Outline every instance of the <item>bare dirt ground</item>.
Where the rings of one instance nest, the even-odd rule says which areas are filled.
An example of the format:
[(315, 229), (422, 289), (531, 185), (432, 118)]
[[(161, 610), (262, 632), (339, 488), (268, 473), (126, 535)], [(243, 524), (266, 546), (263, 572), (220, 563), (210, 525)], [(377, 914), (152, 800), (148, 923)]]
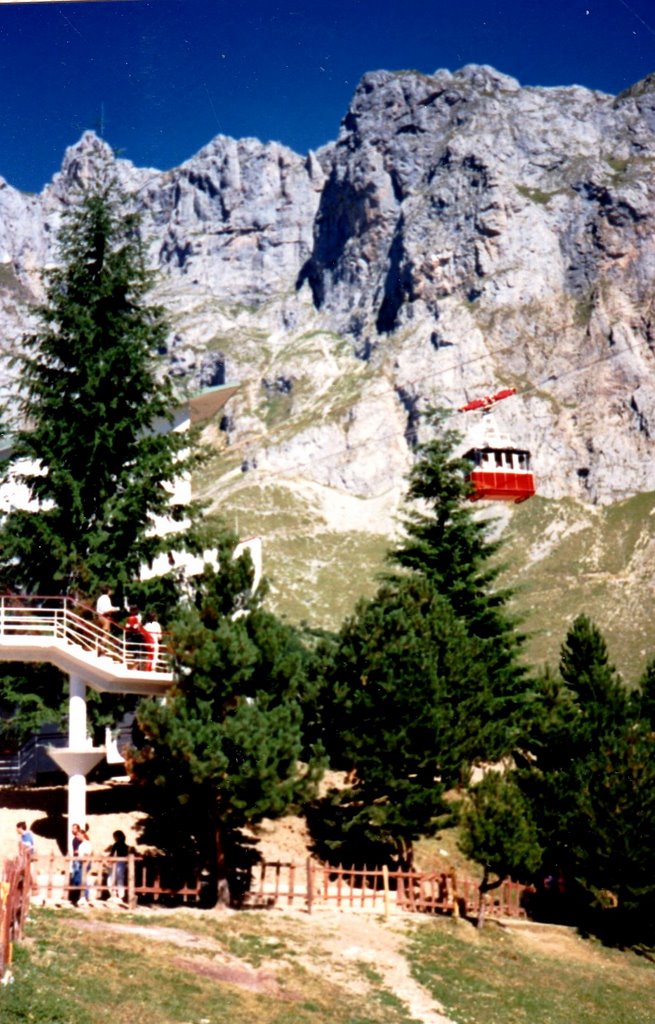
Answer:
[[(427, 992), (412, 978), (407, 960), (402, 954), (406, 924), (397, 919), (384, 923), (378, 915), (324, 911), (311, 917), (300, 911), (278, 912), (293, 919), (292, 931), (297, 945), (297, 960), (309, 971), (323, 974), (327, 971), (347, 989), (359, 994), (374, 985), (362, 972), (361, 965), (367, 965), (385, 979), (385, 987), (406, 1005), (412, 1018), (424, 1024), (452, 1024)], [(0, 858), (14, 857), (17, 849), (16, 822), (24, 819), (35, 835), (39, 859), (65, 852), (67, 799), (65, 787), (1, 787), (0, 792)], [(95, 851), (101, 852), (111, 845), (113, 831), (119, 828), (125, 832), (129, 845), (137, 846), (140, 814), (132, 809), (133, 799), (128, 783), (115, 781), (106, 785), (89, 785), (87, 794), (88, 824)], [(216, 979), (264, 992), (277, 992), (275, 970), (280, 968), (276, 960), (256, 972), (250, 965), (227, 953), (218, 944), (213, 957), (196, 957), (188, 961), (181, 955), (179, 965), (181, 969), (207, 972)], [(290, 817), (276, 821), (264, 820), (257, 829), (258, 849), (265, 860), (303, 862), (308, 853), (308, 836), (302, 820)], [(165, 926), (165, 911), (140, 908), (139, 913), (153, 913), (161, 923), (147, 929), (148, 939), (165, 941), (187, 952), (198, 946), (198, 937), (191, 932)], [(137, 933), (141, 927), (126, 920), (124, 924), (107, 921), (103, 909), (80, 912), (79, 929), (119, 929)], [(204, 952), (208, 941), (203, 937), (202, 946)], [(204, 912), (185, 910), (191, 914)]]
[[(0, 787), (0, 858), (13, 857), (17, 849), (16, 822), (24, 820), (34, 833), (39, 856), (64, 853), (66, 849), (67, 815), (67, 794), (65, 786), (27, 787)], [(113, 832), (117, 829), (124, 831), (129, 846), (138, 847), (140, 813), (134, 810), (134, 792), (125, 776), (119, 776), (103, 784), (89, 784), (87, 788), (87, 822), (91, 839), (95, 853), (104, 852), (112, 843)], [(258, 839), (258, 849), (265, 861), (294, 861), (299, 864), (307, 858), (309, 838), (303, 821), (293, 816), (275, 821), (265, 819), (252, 834)], [(323, 786), (338, 784), (338, 773), (327, 773)]]
[[(453, 1024), (441, 1005), (413, 978), (406, 952), (408, 929), (413, 928), (432, 928), (435, 922), (426, 917), (393, 917), (387, 922), (377, 913), (323, 910), (310, 916), (302, 911), (286, 910), (264, 911), (277, 933), (283, 930), (286, 952), (266, 960), (257, 968), (227, 951), (219, 942), (180, 927), (180, 917), (207, 914), (215, 920), (214, 911), (176, 910), (176, 926), (166, 924), (170, 911), (139, 909), (140, 916), (152, 916), (152, 923), (148, 925), (107, 921), (103, 911), (84, 911), (72, 925), (84, 932), (106, 930), (139, 936), (175, 947), (180, 953), (171, 960), (179, 970), (202, 974), (215, 980), (288, 999), (303, 998), (306, 993), (294, 993), (280, 980), (280, 974), (291, 961), (318, 977), (330, 977), (343, 990), (359, 997), (385, 990), (393, 994), (404, 1006), (409, 1017), (418, 1024)], [(565, 927), (525, 924), (510, 926), (515, 945), (543, 958), (545, 972), (563, 960), (591, 964), (599, 960), (602, 952)], [(471, 944), (472, 955), (481, 937), (472, 924), (460, 920), (457, 925), (460, 937)], [(239, 911), (220, 910), (219, 914), (227, 917)]]
[[(17, 849), (16, 822), (23, 820), (34, 833), (38, 857), (46, 857), (51, 853), (58, 855), (66, 852), (67, 814), (67, 792), (64, 786), (47, 787), (0, 787), (0, 855), (2, 859), (15, 856)], [(113, 843), (112, 834), (117, 829), (124, 830), (129, 845), (137, 846), (139, 813), (133, 810), (134, 799), (126, 781), (105, 784), (89, 784), (87, 796), (87, 822), (89, 826), (91, 841), (96, 852), (103, 852)]]

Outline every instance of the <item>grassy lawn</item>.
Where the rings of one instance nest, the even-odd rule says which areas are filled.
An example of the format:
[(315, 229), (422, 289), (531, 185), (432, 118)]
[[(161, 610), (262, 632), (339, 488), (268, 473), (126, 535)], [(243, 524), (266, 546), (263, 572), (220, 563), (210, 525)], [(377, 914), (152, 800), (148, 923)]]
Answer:
[[(308, 972), (298, 961), (282, 927), (278, 932), (272, 919), (256, 915), (217, 916), (212, 921), (206, 916), (157, 919), (99, 912), (85, 920), (79, 912), (32, 910), (26, 940), (14, 948), (13, 983), (0, 989), (0, 1021), (4, 1024), (135, 1024), (277, 1024), (411, 1024), (401, 1004), (382, 986), (375, 993), (366, 992), (366, 973), (362, 968), (363, 990), (359, 995), (331, 980), (329, 969)], [(181, 945), (146, 933), (178, 928), (193, 934), (195, 941)], [(122, 926), (119, 932), (108, 930), (108, 923)], [(123, 928), (128, 924), (136, 928), (133, 934)]]
[(425, 1006), (436, 1000), (455, 1024), (652, 1024), (655, 1020), (655, 964), (580, 938), (568, 929), (520, 927), (506, 931), (491, 921), (480, 935), (469, 923), (442, 918), (396, 919), (385, 925), (378, 919), (345, 915), (306, 917), (251, 912), (214, 914), (197, 912), (140, 914), (32, 909), (26, 940), (15, 948), (14, 983), (0, 988), (0, 1022), (8, 1024), (228, 1024), (417, 1024), (395, 992), (378, 951), (392, 935), (404, 950), (416, 980), (424, 987)]
[(444, 1007), (447, 1014), (458, 1024), (652, 1024), (655, 1020), (655, 965), (632, 954), (604, 948), (597, 943), (583, 940), (567, 930), (551, 929), (508, 932), (491, 923), (480, 935), (465, 923), (440, 921), (437, 928), (422, 927), (415, 929), (410, 948), (414, 975)]

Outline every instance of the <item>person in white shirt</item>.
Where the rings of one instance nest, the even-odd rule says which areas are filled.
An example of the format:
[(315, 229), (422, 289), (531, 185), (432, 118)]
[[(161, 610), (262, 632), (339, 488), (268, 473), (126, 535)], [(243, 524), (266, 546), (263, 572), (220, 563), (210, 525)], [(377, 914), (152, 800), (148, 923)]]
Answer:
[(155, 612), (148, 612), (142, 628), (147, 636), (147, 658), (146, 669), (150, 671), (156, 670), (162, 633), (162, 629)]
[(100, 627), (106, 632), (110, 632), (113, 614), (121, 610), (118, 607), (113, 605), (112, 598), (112, 592), (109, 587), (105, 587), (96, 602), (96, 612)]

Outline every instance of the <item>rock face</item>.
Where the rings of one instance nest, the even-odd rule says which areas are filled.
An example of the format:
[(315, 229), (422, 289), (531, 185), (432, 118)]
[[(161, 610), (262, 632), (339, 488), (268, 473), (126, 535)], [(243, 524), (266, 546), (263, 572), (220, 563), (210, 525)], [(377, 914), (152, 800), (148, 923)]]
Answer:
[[(371, 72), (359, 84), (336, 141), (304, 158), (277, 144), (218, 137), (181, 167), (163, 173), (117, 160), (115, 170), (141, 210), (152, 264), (160, 273), (155, 297), (170, 310), (172, 331), (166, 355), (173, 373), (196, 386), (239, 380), (244, 384), (221, 425), (231, 472), (208, 483), (208, 493), (231, 494), (255, 481), (320, 491), (324, 488), (373, 501), (385, 524), (402, 491), (415, 440), (421, 436), (420, 411), (430, 404), (455, 409), (471, 398), (508, 386), (519, 391), (482, 423), (474, 414), (455, 415), (452, 424), (470, 439), (481, 433), (531, 449), (542, 495), (605, 504), (655, 487), (655, 298), (655, 74), (618, 97), (575, 88), (526, 88), (488, 67), (469, 66), (455, 73)], [(42, 271), (56, 261), (55, 231), (74, 184), (90, 177), (112, 152), (90, 133), (66, 153), (61, 171), (39, 196), (24, 196), (0, 179), (0, 319), (4, 357), (14, 352), (29, 324), (28, 302), (42, 295)], [(3, 390), (11, 388), (11, 373), (4, 369)]]

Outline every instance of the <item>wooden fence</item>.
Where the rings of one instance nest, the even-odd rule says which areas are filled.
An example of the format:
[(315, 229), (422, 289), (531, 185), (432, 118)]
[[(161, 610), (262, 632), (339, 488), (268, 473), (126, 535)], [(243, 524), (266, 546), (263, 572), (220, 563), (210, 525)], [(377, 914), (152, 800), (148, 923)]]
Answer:
[[(163, 858), (130, 855), (126, 858), (94, 857), (79, 860), (80, 876), (74, 876), (72, 858), (53, 855), (31, 863), (28, 856), (5, 861), (0, 882), (0, 976), (5, 981), (12, 962), (13, 943), (21, 939), (31, 900), (56, 906), (68, 902), (77, 903), (83, 898), (92, 903), (116, 897), (124, 907), (135, 908), (139, 902), (158, 903), (162, 901), (198, 903), (202, 888), (200, 872), (195, 872), (192, 878), (176, 875), (171, 863)], [(381, 911), (387, 917), (391, 911), (475, 916), (480, 912), (478, 884), (472, 881), (459, 879), (451, 872), (409, 872), (380, 869), (350, 869), (330, 867), (308, 858), (304, 865), (287, 862), (262, 862), (251, 877), (249, 887), (240, 901), (243, 908), (303, 907), (310, 913), (317, 909), (333, 906), (341, 910), (373, 909)], [(485, 895), (485, 917), (525, 917), (523, 899), (528, 887), (507, 881)]]
[(199, 901), (201, 890), (201, 877), (199, 871), (180, 872), (171, 861), (163, 857), (130, 855), (125, 858), (114, 858), (102, 855), (76, 859), (52, 854), (33, 863), (32, 882), (35, 900), (52, 905), (83, 900), (94, 903), (113, 898), (132, 909), (140, 902), (157, 903), (161, 902), (194, 903)]
[[(324, 865), (309, 858), (303, 866), (290, 862), (264, 862), (255, 868), (249, 889), (243, 897), (242, 905), (247, 907), (304, 906), (310, 912), (315, 909), (332, 906), (344, 910), (367, 909), (380, 910), (387, 916), (392, 908), (415, 913), (444, 913), (475, 917), (480, 911), (479, 884), (472, 880), (459, 878), (452, 872), (391, 871), (384, 867), (380, 869), (354, 869)], [(484, 895), (484, 910), (487, 917), (525, 917), (524, 898), (527, 886), (505, 880), (501, 885)]]
[[(480, 910), (478, 882), (457, 877), (453, 872), (413, 872), (371, 868), (354, 869), (328, 866), (309, 858), (302, 864), (287, 862), (263, 862), (255, 867), (236, 905), (246, 908), (296, 907), (312, 911), (333, 907), (340, 910), (375, 910), (387, 916), (392, 912), (437, 913), (476, 917)], [(2, 932), (4, 947), (21, 930), (31, 895), (35, 902), (52, 906), (83, 903), (97, 904), (109, 900), (133, 910), (139, 904), (198, 905), (202, 900), (203, 879), (200, 871), (180, 872), (171, 861), (161, 857), (130, 854), (126, 859), (100, 856), (79, 859), (51, 854), (31, 863), (21, 860), (6, 863), (2, 886)], [(484, 895), (484, 911), (486, 917), (524, 917), (525, 886), (507, 881)]]
[(4, 983), (12, 961), (13, 942), (21, 940), (29, 907), (31, 883), (30, 878), (30, 862), (28, 857), (19, 857), (4, 862), (0, 883), (0, 976)]

